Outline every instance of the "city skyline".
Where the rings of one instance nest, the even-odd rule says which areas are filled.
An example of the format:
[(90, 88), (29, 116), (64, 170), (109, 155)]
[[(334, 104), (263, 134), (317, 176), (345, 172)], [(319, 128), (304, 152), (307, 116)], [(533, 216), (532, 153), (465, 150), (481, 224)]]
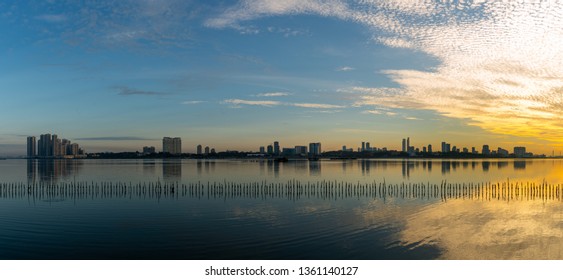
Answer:
[(256, 150), (273, 139), (292, 147), (320, 140), (324, 150), (339, 150), (343, 146), (356, 149), (359, 138), (375, 147), (402, 150), (400, 139), (408, 134), (420, 148), (429, 144), (437, 151), (443, 141), (460, 148), (487, 145), (493, 150), (523, 146), (537, 154), (558, 155), (563, 149), (563, 128), (560, 124), (561, 92), (563, 85), (563, 34), (557, 31), (563, 20), (558, 14), (563, 11), (563, 4), (553, 1), (530, 3), (507, 1), (366, 1), (314, 0), (292, 1), (254, 0), (230, 1), (212, 4), (202, 1), (133, 1), (80, 3), (49, 1), (2, 1), (0, 8), (0, 26), (4, 39), (0, 44), (2, 52), (0, 101), (0, 156), (26, 155), (26, 137), (40, 131), (54, 132), (82, 145), (90, 152), (141, 150), (145, 146), (160, 147), (163, 135), (181, 136), (186, 152), (194, 152), (197, 145), (203, 143), (218, 150)]

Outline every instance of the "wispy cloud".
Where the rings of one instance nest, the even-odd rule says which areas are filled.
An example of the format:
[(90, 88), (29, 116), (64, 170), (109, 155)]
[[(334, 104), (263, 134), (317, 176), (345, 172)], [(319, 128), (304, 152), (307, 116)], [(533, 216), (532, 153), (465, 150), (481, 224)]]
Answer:
[(288, 96), (291, 94), (284, 92), (270, 92), (266, 93), (262, 93), (255, 95), (258, 97), (279, 97)]
[(344, 108), (347, 106), (339, 105), (326, 104), (308, 103), (295, 103), (283, 102), (268, 100), (253, 100), (231, 99), (226, 99), (228, 100), (223, 100), (223, 104), (224, 103), (236, 106), (237, 108), (241, 105), (268, 106), (266, 107), (279, 106), (288, 106), (305, 108), (318, 109), (335, 109)]
[(289, 105), (297, 107), (310, 108), (324, 109), (328, 109), (345, 108), (345, 106), (339, 105), (326, 104), (310, 103), (293, 103), (289, 104)]
[(355, 70), (355, 68), (348, 66), (343, 66), (345, 67), (340, 67), (335, 70), (338, 71), (345, 72)]
[(194, 101), (186, 101), (182, 102), (182, 104), (187, 105), (191, 105), (204, 103), (207, 101), (192, 100)]
[(209, 19), (205, 21), (205, 25), (209, 27), (220, 28), (240, 26), (240, 22), (273, 15), (293, 14), (312, 13), (328, 16), (336, 16), (341, 18), (345, 18), (349, 16), (349, 10), (346, 4), (341, 1), (335, 0), (288, 0), (284, 1), (274, 0), (243, 0), (237, 5), (229, 9), (217, 16)]
[(128, 141), (147, 140), (156, 140), (158, 139), (153, 139), (140, 137), (124, 136), (115, 136), (113, 137), (90, 137), (76, 138), (77, 141)]
[(141, 90), (128, 87), (124, 86), (116, 86), (118, 87), (114, 87), (117, 91), (118, 95), (130, 96), (133, 95), (146, 95), (157, 96), (168, 95), (168, 93), (152, 91)]
[(230, 104), (235, 106), (244, 105), (264, 106), (269, 107), (276, 106), (284, 104), (278, 101), (257, 100), (252, 100), (232, 99), (228, 99), (223, 101), (225, 103)]

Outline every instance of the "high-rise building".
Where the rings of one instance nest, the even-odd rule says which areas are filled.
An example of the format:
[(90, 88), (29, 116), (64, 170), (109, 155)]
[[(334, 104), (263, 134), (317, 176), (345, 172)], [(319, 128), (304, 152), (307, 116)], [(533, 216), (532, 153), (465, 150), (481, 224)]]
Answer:
[(468, 153), (468, 148), (464, 147), (463, 149), (463, 153)]
[(516, 157), (524, 157), (526, 154), (526, 148), (524, 147), (514, 147), (514, 153)]
[(306, 155), (307, 153), (307, 147), (305, 146), (295, 146), (295, 154), (300, 155)]
[(201, 155), (202, 153), (202, 145), (197, 145), (197, 152), (196, 150), (197, 155)]
[(206, 145), (204, 152), (205, 155), (209, 155), (210, 151), (210, 148), (207, 146)]
[(428, 146), (427, 152), (428, 150), (428, 153), (432, 153), (432, 146), (430, 143)]
[(268, 145), (267, 148), (267, 153), (269, 154), (273, 154), (274, 152), (273, 146), (272, 145)]
[(38, 156), (41, 157), (48, 157), (53, 156), (52, 149), (52, 138), (50, 134), (41, 134), (38, 143)]
[[(152, 154), (156, 153), (156, 150), (154, 146), (146, 146), (144, 147), (143, 148), (143, 154), (148, 155), (148, 154)], [(78, 151), (79, 150), (75, 151), (78, 152)]]
[(181, 138), (179, 137), (173, 137), (175, 138), (168, 137), (164, 137), (163, 140), (163, 153), (167, 153), (173, 155), (177, 155), (182, 153), (181, 142)]
[(367, 151), (371, 151), (370, 142), (366, 142), (365, 149)]
[(471, 153), (473, 154), (477, 154), (477, 152), (475, 148), (476, 147), (472, 147), (472, 149)]
[(30, 136), (28, 137), (27, 138), (27, 157), (29, 158), (33, 158), (37, 156), (37, 152), (36, 147), (37, 147), (36, 138), (35, 136)]
[(316, 156), (321, 155), (321, 143), (310, 143), (309, 146), (309, 154), (312, 156)]
[(490, 155), (491, 153), (490, 148), (489, 150), (489, 145), (483, 145), (482, 152), (483, 155)]
[(259, 150), (261, 154), (264, 154), (265, 152), (265, 147), (264, 146), (260, 146)]
[(402, 152), (407, 152), (407, 148), (406, 139), (403, 138), (402, 141)]
[(497, 152), (498, 155), (501, 156), (507, 156), (509, 155), (509, 151), (500, 147), (498, 147)]
[(367, 151), (366, 150), (366, 146), (365, 142), (361, 142), (362, 147), (361, 148), (361, 152)]
[[(73, 143), (69, 145), (69, 152), (67, 152), (67, 155), (71, 155), (75, 156), (80, 154), (80, 150), (81, 150), (78, 144), (74, 143)], [(150, 147), (152, 148), (152, 153), (156, 152), (154, 147)]]
[(279, 155), (280, 153), (280, 146), (278, 141), (275, 141), (274, 144), (274, 153), (275, 155)]

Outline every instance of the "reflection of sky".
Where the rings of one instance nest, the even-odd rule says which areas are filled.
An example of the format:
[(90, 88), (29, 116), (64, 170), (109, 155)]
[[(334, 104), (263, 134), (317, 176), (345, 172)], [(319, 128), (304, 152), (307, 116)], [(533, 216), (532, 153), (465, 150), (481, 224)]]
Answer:
[(563, 206), (559, 202), (523, 201), (508, 203), (504, 201), (492, 201), (480, 202), (465, 200), (453, 200), (446, 203), (438, 203), (427, 206), (417, 213), (401, 217), (405, 224), (404, 228), (398, 236), (404, 246), (411, 244), (426, 244), (438, 246), (442, 252), (440, 258), (448, 259), (563, 259), (563, 230), (561, 226), (563, 222)]
[[(27, 164), (27, 161), (9, 160), (0, 162), (0, 175), (4, 181), (17, 182), (36, 177), (41, 174), (54, 176), (63, 180), (143, 181), (157, 181), (163, 178), (182, 182), (205, 181), (231, 181), (242, 182), (299, 180), (304, 182), (329, 181), (341, 181), (370, 183), (379, 182), (399, 183), (403, 182), (422, 183), (439, 183), (444, 180), (454, 183), (503, 182), (507, 179), (515, 181), (530, 181), (539, 182), (545, 179), (548, 183), (563, 183), (561, 172), (563, 160), (520, 160), (488, 159), (486, 160), (368, 160), (296, 161), (282, 162), (268, 161), (204, 160), (163, 161), (159, 160), (124, 160), (110, 161), (96, 160), (74, 161), (62, 161), (55, 165), (51, 164), (47, 165)], [(80, 172), (75, 171), (79, 164)]]

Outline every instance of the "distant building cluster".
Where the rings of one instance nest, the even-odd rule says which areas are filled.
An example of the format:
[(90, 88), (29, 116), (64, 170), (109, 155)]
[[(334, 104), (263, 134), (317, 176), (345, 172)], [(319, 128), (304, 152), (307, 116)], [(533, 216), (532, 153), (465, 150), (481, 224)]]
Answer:
[(276, 141), (266, 147), (263, 146), (259, 147), (259, 153), (263, 155), (278, 156), (309, 156), (311, 157), (320, 156), (322, 152), (321, 143), (318, 142), (314, 143), (309, 143), (309, 146), (298, 145), (293, 147), (281, 147), (279, 142)]
[(39, 140), (34, 136), (27, 137), (27, 158), (67, 158), (84, 157), (85, 155), (84, 150), (76, 143), (71, 143), (71, 141), (67, 139), (61, 139), (56, 135), (47, 134), (43, 134), (39, 136)]
[[(510, 153), (510, 151), (499, 147), (495, 150), (491, 150), (488, 144), (483, 145), (480, 154), (475, 147), (471, 147), (471, 153), (467, 147), (460, 148), (444, 141), (441, 144), (441, 154), (471, 154), (478, 155), (507, 157), (511, 156), (518, 157), (534, 157), (533, 153), (526, 152), (526, 147), (514, 147), (513, 153)], [(402, 139), (402, 152), (408, 153), (411, 156), (417, 155), (421, 152), (419, 149), (414, 147), (410, 145), (410, 138), (405, 138), (407, 139)], [(423, 147), (422, 153), (429, 154), (433, 153), (432, 149), (432, 145), (428, 145), (427, 147)]]
[(206, 156), (211, 154), (215, 154), (216, 152), (214, 148), (209, 148), (211, 147), (207, 146), (204, 148), (203, 149), (202, 145), (198, 145), (196, 148), (196, 154), (201, 156), (202, 155), (206, 155)]

